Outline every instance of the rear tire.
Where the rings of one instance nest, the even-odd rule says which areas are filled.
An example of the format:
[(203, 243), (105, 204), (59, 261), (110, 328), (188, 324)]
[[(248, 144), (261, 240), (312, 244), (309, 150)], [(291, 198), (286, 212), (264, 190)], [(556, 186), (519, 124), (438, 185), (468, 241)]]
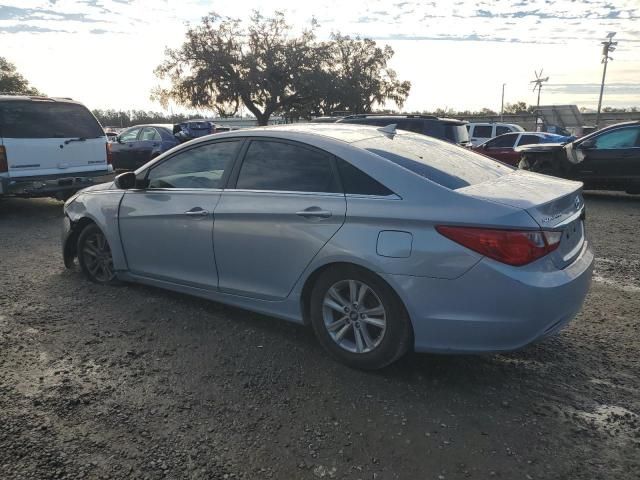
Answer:
[(118, 283), (113, 265), (111, 250), (105, 235), (98, 226), (92, 223), (88, 225), (80, 232), (77, 245), (77, 255), (80, 267), (87, 278), (94, 283), (111, 285)]
[(322, 273), (313, 287), (310, 304), (311, 322), (314, 332), (320, 343), (335, 359), (353, 368), (370, 370), (383, 368), (400, 358), (410, 349), (412, 342), (412, 328), (404, 306), (396, 294), (382, 279), (366, 270), (355, 266), (333, 268)]

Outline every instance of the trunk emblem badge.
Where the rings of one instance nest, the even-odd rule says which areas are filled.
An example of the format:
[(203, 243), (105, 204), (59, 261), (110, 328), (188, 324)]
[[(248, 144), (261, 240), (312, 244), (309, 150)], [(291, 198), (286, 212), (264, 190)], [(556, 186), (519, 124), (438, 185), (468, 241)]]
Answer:
[(581, 202), (579, 197), (577, 196), (576, 196), (574, 201), (574, 205), (576, 209), (579, 209)]

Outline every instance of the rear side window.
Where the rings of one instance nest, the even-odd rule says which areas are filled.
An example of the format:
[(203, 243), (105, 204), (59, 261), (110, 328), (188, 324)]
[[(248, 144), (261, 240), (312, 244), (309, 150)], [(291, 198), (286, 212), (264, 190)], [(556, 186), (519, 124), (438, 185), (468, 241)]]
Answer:
[(536, 144), (540, 143), (541, 139), (539, 136), (535, 135), (523, 135), (518, 143), (518, 145), (523, 145)]
[(342, 183), (344, 189), (344, 193), (348, 194), (365, 195), (384, 196), (393, 195), (392, 191), (353, 165), (341, 159), (337, 159), (338, 170)]
[(481, 125), (476, 125), (474, 128), (473, 133), (473, 137), (487, 138), (491, 138), (493, 136), (492, 133), (492, 126), (488, 125), (487, 126)]
[(511, 128), (503, 126), (496, 126), (496, 136), (503, 135), (501, 134), (509, 133), (512, 131)]
[(105, 136), (104, 131), (95, 118), (86, 107), (78, 104), (47, 101), (7, 101), (0, 104), (0, 135), (6, 138), (95, 138)]
[(247, 151), (241, 167), (237, 183), (236, 189), (312, 192), (325, 192), (332, 193), (340, 191), (331, 163), (333, 158), (329, 155), (320, 151), (286, 143), (274, 141), (252, 141)]
[(464, 148), (423, 136), (404, 134), (406, 135), (382, 136), (358, 141), (353, 144), (385, 158), (414, 173), (450, 189), (456, 189), (492, 180), (512, 172), (513, 168)]
[(490, 141), (486, 145), (490, 148), (509, 148), (513, 147), (517, 137), (517, 134), (507, 134), (502, 136), (497, 137)]

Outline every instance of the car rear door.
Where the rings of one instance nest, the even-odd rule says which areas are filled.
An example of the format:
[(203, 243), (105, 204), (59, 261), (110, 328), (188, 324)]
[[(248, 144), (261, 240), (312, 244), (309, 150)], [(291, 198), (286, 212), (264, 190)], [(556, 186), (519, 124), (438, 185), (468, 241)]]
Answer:
[(239, 150), (243, 139), (231, 139), (199, 145), (181, 150), (160, 163), (150, 167), (145, 176), (149, 183), (146, 189), (127, 190), (122, 200), (119, 211), (119, 228), (129, 270), (132, 274), (213, 291), (219, 286), (213, 244), (214, 209), (219, 201), (225, 176)]
[(269, 300), (277, 300), (287, 297), (301, 274), (314, 257), (344, 223), (346, 208), (346, 199), (339, 186), (334, 158), (327, 153), (302, 144), (272, 139), (254, 139), (248, 144), (243, 160), (234, 171), (229, 187), (223, 193), (215, 212), (214, 243), (220, 290), (230, 293)]
[(95, 118), (87, 108), (77, 103), (43, 99), (11, 100), (0, 103), (0, 135), (7, 157), (9, 178), (29, 177), (73, 175), (79, 173), (94, 172), (103, 172), (107, 171), (106, 138), (105, 133)]

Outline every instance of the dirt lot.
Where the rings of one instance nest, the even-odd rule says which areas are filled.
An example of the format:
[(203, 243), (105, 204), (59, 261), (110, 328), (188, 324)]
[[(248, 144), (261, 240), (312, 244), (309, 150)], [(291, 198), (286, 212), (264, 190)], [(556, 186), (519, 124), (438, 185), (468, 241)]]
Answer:
[(600, 193), (587, 196), (588, 230), (598, 256), (595, 281), (581, 315), (558, 336), (513, 354), (486, 356), (449, 356), (413, 355), (379, 373), (365, 373), (345, 368), (329, 360), (306, 329), (256, 314), (142, 286), (98, 287), (85, 281), (78, 269), (67, 272), (62, 265), (59, 241), (61, 203), (50, 200), (0, 200), (0, 479), (79, 478), (208, 478), (490, 479), (638, 479), (640, 462), (640, 197)]

